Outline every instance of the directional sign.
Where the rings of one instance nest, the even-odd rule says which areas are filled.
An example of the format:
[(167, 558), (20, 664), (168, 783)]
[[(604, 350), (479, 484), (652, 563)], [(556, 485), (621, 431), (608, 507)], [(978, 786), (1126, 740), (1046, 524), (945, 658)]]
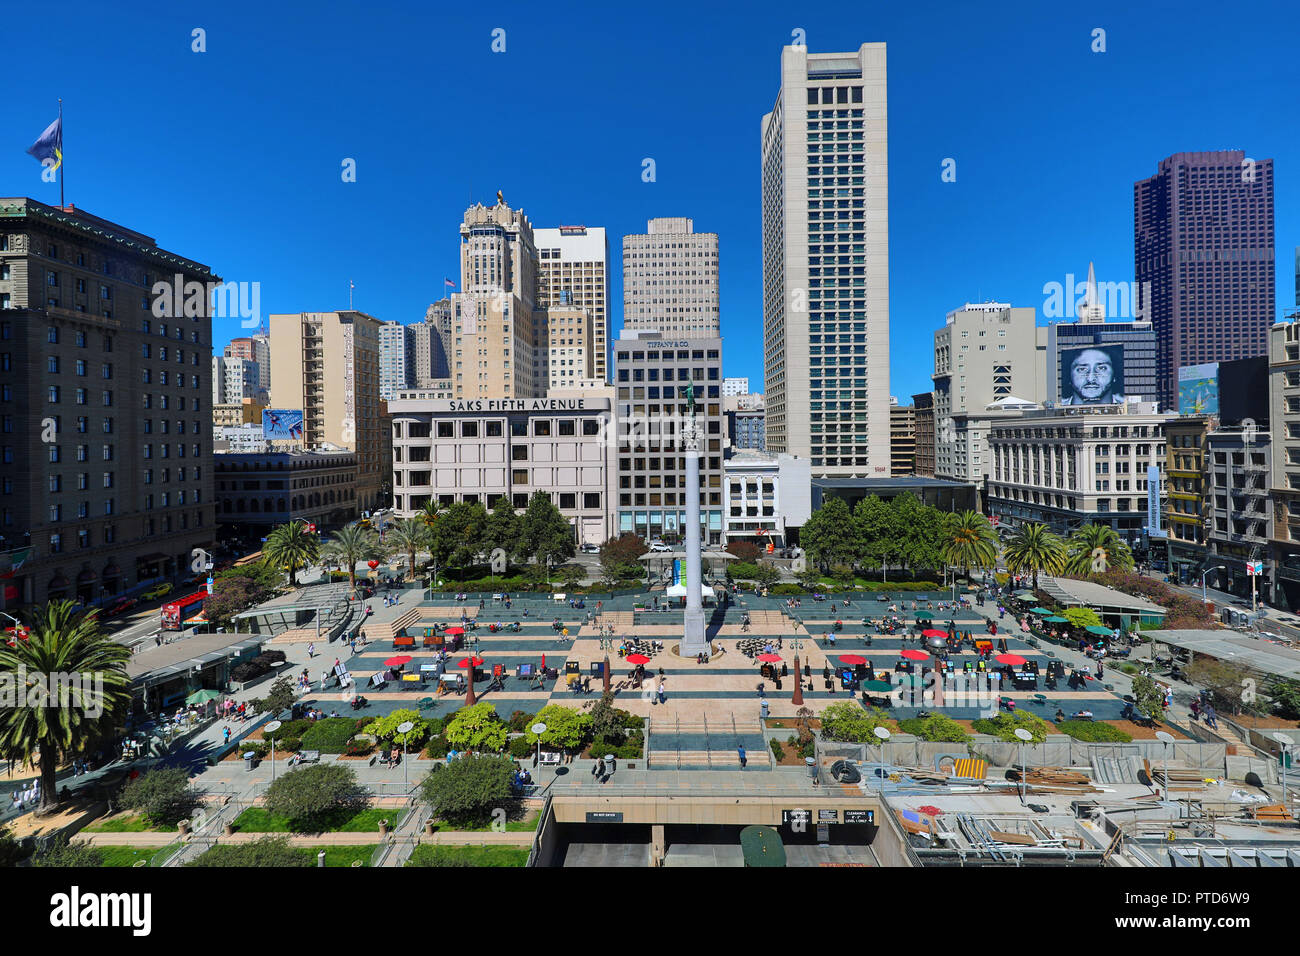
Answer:
[(1263, 572), (1263, 566), (1262, 562), (1247, 562), (1246, 565), (1247, 572), (1249, 576), (1262, 576)]

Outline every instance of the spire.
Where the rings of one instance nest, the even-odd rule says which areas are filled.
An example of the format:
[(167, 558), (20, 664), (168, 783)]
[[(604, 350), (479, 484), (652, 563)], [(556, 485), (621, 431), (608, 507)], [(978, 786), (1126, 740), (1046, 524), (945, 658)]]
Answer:
[(1090, 261), (1084, 301), (1078, 308), (1078, 317), (1082, 323), (1100, 323), (1105, 321), (1105, 312), (1098, 300), (1094, 263)]

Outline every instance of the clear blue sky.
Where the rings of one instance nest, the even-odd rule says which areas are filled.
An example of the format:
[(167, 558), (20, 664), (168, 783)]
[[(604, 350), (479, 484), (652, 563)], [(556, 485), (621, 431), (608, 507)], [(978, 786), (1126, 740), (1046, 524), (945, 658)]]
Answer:
[[(867, 40), (889, 43), (892, 391), (903, 399), (929, 387), (932, 333), (949, 310), (969, 300), (998, 299), (1042, 310), (1044, 283), (1084, 274), (1092, 258), (1101, 280), (1132, 280), (1132, 183), (1176, 151), (1239, 147), (1255, 159), (1275, 158), (1279, 311), (1293, 304), (1293, 248), (1300, 243), (1296, 45), (1300, 15), (1293, 1), (1267, 0), (1239, 9), (1219, 3), (1047, 2), (850, 4), (471, 4), (468, 16), (437, 3), (69, 3), (8, 5), (0, 19), (24, 92), (6, 108), (7, 149), (0, 151), (0, 194), (59, 200), (25, 150), (55, 115), (57, 96), (64, 96), (68, 202), (153, 236), (166, 248), (208, 264), (229, 281), (260, 281), (263, 313), (342, 309), (354, 279), (357, 307), (386, 320), (415, 321), (457, 273), (457, 228), (468, 200), (491, 202), (498, 188), (537, 225), (598, 224), (609, 229), (613, 331), (621, 327), (621, 237), (654, 216), (692, 216), (698, 230), (720, 233), (725, 373), (762, 379), (758, 136), (760, 119), (775, 100), (781, 46), (801, 27), (812, 52), (850, 50)], [(240, 333), (234, 320), (217, 323), (216, 346)], [(358, 182), (340, 181), (344, 157), (357, 160)], [(194, 27), (207, 31), (207, 53), (190, 52)], [(944, 157), (957, 159), (957, 182), (939, 179)], [(1106, 29), (1106, 53), (1089, 50), (1094, 27)], [(641, 182), (644, 157), (657, 161), (657, 182)], [(506, 30), (506, 53), (489, 49), (496, 27)]]

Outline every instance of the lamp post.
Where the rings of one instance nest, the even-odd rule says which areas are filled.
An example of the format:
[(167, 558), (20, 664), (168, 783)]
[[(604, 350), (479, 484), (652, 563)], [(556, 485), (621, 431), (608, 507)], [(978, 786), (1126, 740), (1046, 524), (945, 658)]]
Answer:
[[(873, 729), (873, 734), (881, 741), (882, 753), (882, 763), (888, 766), (887, 753), (887, 748), (888, 742), (891, 736), (891, 732), (886, 728), (882, 726), (878, 726)], [(884, 769), (882, 766), (880, 777), (879, 791), (883, 796), (883, 783), (885, 778)]]
[(1164, 731), (1157, 731), (1154, 736), (1162, 742), (1163, 747), (1164, 767), (1164, 800), (1169, 801), (1168, 755), (1168, 747), (1175, 739), (1172, 735)]
[(1226, 570), (1226, 566), (1216, 566), (1218, 567), (1205, 569), (1201, 574), (1202, 594), (1203, 604), (1208, 604), (1206, 589), (1206, 579), (1210, 571), (1221, 571)]
[(1276, 732), (1271, 736), (1279, 744), (1281, 749), (1280, 774), (1282, 785), (1283, 805), (1284, 809), (1288, 807), (1288, 796), (1287, 781), (1288, 759), (1290, 749), (1293, 745), (1293, 741), (1286, 735), (1280, 732)]
[(282, 721), (274, 720), (264, 726), (264, 736), (268, 736), (271, 746), (270, 754), (271, 764), (271, 778), (273, 783), (275, 778), (275, 767), (274, 760), (275, 752), (274, 733), (282, 727)]
[[(540, 722), (536, 722), (530, 729), (533, 734), (537, 737), (536, 748), (536, 757), (535, 764), (540, 768), (540, 738), (547, 728), (547, 724)], [(608, 673), (608, 661), (607, 666), (606, 673)]]
[(414, 727), (413, 721), (405, 721), (397, 726), (397, 733), (404, 735), (403, 745), (404, 789), (409, 785), (409, 779), (407, 767), (407, 736)]
[(1032, 734), (1026, 729), (1022, 727), (1014, 728), (1014, 734), (1018, 739), (1018, 746), (1021, 766), (1020, 793), (1020, 800), (1023, 805), (1025, 801), (1027, 782), (1027, 772), (1023, 748), (1025, 743), (1032, 740)]
[(792, 703), (796, 705), (803, 705), (802, 680), (803, 675), (802, 672), (799, 651), (802, 645), (802, 641), (799, 638), (795, 637), (791, 639), (792, 648), (795, 650), (794, 665), (796, 680), (793, 690), (792, 699)]

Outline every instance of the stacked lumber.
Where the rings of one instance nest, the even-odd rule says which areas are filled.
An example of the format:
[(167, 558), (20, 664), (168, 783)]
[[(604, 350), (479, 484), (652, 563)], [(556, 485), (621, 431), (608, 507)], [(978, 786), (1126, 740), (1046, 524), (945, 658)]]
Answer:
[(1026, 783), (1050, 786), (1077, 787), (1082, 786), (1091, 787), (1092, 779), (1084, 772), (1068, 768), (1056, 767), (1027, 768)]
[(1281, 804), (1255, 806), (1248, 808), (1252, 816), (1255, 820), (1281, 823), (1290, 822), (1293, 818), (1289, 810)]

